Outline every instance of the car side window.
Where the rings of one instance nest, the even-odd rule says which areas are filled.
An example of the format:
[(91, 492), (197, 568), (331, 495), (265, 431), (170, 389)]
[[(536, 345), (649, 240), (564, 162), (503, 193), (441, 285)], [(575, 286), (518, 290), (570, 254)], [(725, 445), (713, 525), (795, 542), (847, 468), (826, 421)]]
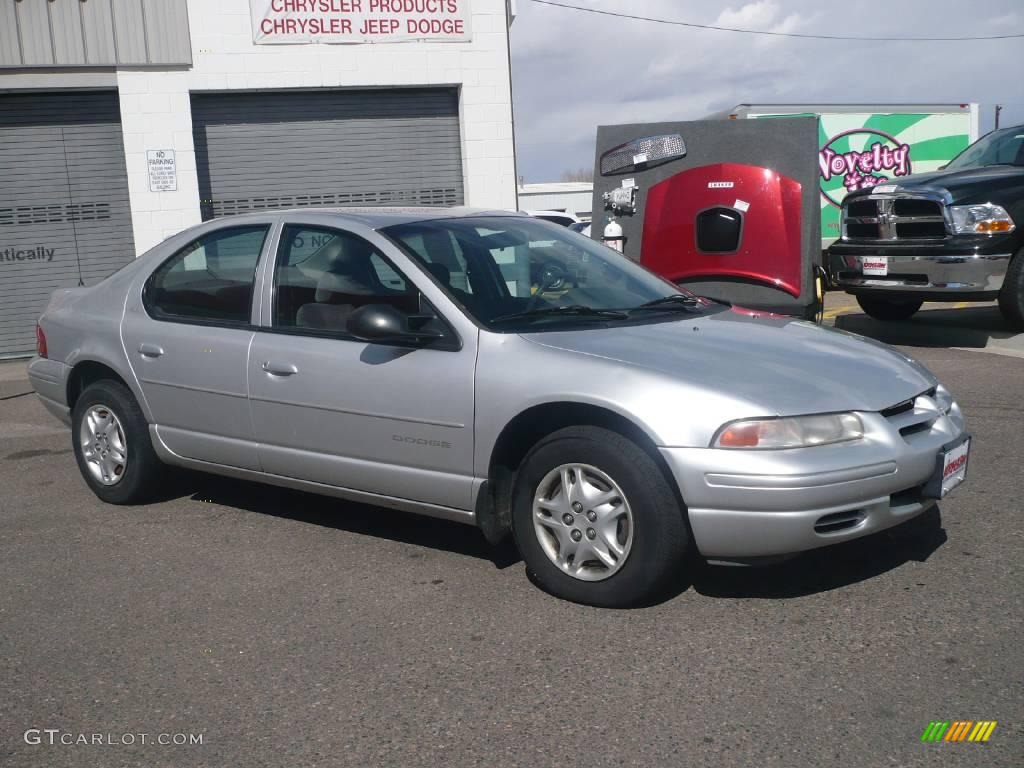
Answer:
[(144, 304), (150, 315), (157, 319), (187, 322), (204, 322), (248, 325), (250, 321), (255, 274), (269, 225), (255, 225), (218, 230), (207, 234), (193, 241), (165, 261), (148, 279), (144, 293)]
[(357, 308), (370, 304), (389, 304), (408, 314), (419, 312), (419, 294), (376, 247), (361, 237), (339, 230), (298, 225), (287, 225), (282, 232), (274, 278), (274, 327), (345, 334), (349, 317)]

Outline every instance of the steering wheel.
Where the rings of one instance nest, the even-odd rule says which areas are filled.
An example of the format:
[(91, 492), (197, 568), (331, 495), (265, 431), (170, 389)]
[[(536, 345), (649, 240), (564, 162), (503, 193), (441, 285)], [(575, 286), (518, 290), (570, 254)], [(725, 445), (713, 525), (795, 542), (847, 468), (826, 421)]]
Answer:
[(559, 288), (564, 285), (567, 275), (565, 268), (559, 262), (553, 261), (548, 261), (541, 267), (539, 278), (539, 284), (536, 292), (530, 298), (526, 306), (526, 311), (531, 311), (535, 308), (543, 293), (548, 290)]

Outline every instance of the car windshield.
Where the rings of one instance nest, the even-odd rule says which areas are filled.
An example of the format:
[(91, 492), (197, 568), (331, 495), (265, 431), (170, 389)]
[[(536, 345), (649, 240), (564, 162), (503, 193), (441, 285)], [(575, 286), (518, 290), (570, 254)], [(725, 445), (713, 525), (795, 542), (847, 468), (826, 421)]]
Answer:
[(998, 130), (988, 134), (967, 148), (946, 166), (947, 169), (954, 170), (974, 168), (995, 165), (1009, 165), (1024, 166), (1024, 125), (1013, 128)]
[(661, 322), (683, 313), (712, 312), (717, 305), (693, 296), (609, 248), (566, 228), (534, 218), (513, 215), (440, 219), (394, 226), (381, 230), (411, 257), (420, 263), (479, 324), (498, 332), (531, 331), (574, 325)]

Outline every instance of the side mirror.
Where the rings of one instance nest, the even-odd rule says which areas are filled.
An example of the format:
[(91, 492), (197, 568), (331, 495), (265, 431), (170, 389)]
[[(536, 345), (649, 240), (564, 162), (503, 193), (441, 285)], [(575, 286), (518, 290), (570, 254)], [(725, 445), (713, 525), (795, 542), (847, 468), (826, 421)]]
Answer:
[(409, 316), (389, 304), (371, 304), (362, 306), (350, 315), (347, 322), (347, 330), (354, 338), (373, 343), (425, 343), (441, 337), (439, 332), (420, 330), (430, 317), (418, 315)]

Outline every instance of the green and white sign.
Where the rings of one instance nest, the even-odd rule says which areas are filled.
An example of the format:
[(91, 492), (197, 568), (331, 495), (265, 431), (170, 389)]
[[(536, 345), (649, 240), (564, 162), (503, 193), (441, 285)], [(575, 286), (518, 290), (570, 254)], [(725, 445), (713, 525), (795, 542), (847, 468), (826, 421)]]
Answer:
[[(823, 242), (829, 243), (838, 237), (840, 232), (839, 216), (841, 202), (848, 192), (882, 183), (896, 181), (906, 175), (937, 170), (969, 145), (971, 122), (969, 113), (824, 113), (802, 113), (819, 117), (819, 161)], [(793, 117), (800, 113), (778, 114), (749, 114), (749, 117)]]

